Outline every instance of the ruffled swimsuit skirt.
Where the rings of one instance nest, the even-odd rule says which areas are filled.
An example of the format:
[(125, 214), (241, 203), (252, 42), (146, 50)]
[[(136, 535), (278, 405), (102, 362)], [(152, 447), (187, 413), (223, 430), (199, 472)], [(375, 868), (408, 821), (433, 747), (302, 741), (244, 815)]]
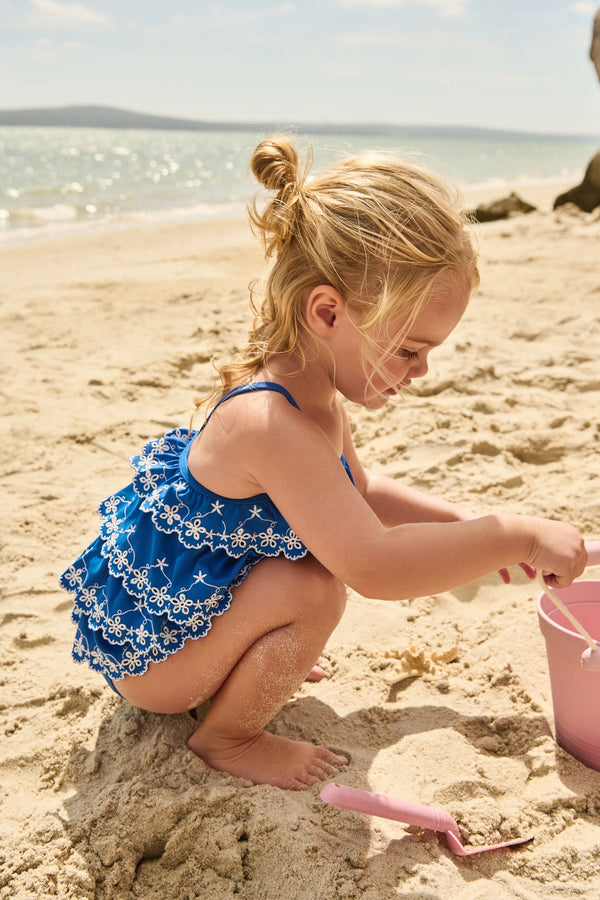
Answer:
[[(134, 473), (132, 483), (100, 503), (101, 526), (98, 536), (60, 577), (61, 586), (74, 594), (72, 618), (77, 627), (72, 656), (78, 662), (86, 662), (111, 682), (146, 672), (150, 662), (159, 663), (182, 648), (186, 640), (202, 638), (210, 629), (213, 618), (229, 610), (234, 590), (262, 558), (282, 555), (293, 561), (305, 557), (308, 552), (266, 493), (242, 499), (230, 499), (214, 493), (198, 483), (188, 471), (188, 453), (199, 431), (177, 429), (147, 443), (140, 454), (130, 459)], [(298, 406), (287, 391), (273, 382), (259, 382), (233, 389), (219, 403), (241, 393), (258, 390), (273, 390), (283, 394), (293, 406)], [(351, 477), (346, 461), (341, 459)]]

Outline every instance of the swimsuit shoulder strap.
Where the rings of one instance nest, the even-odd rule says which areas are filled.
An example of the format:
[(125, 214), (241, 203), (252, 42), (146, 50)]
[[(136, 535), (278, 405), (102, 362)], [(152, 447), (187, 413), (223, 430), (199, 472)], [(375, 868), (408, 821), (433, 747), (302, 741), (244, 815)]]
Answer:
[[(277, 383), (265, 381), (260, 381), (238, 386), (229, 391), (220, 398), (211, 411), (204, 424), (207, 422), (210, 417), (220, 404), (233, 397), (238, 395), (257, 391), (268, 390), (279, 393), (285, 397), (291, 405), (298, 409), (301, 409), (291, 394), (283, 387)], [(354, 482), (351, 470), (343, 454), (342, 453), (341, 460), (353, 484)]]
[(285, 397), (291, 405), (298, 409), (301, 409), (290, 393), (283, 387), (277, 383), (266, 381), (260, 381), (247, 384), (241, 385), (232, 389), (222, 396), (210, 412), (205, 421), (205, 425), (218, 407), (225, 401), (241, 394), (250, 393), (258, 391), (268, 390), (279, 393)]
[(282, 394), (288, 401), (292, 405), (299, 410), (300, 408), (290, 393), (283, 387), (275, 382), (263, 381), (259, 381), (238, 386), (225, 394), (218, 402), (215, 407), (234, 396), (241, 394), (267, 390)]

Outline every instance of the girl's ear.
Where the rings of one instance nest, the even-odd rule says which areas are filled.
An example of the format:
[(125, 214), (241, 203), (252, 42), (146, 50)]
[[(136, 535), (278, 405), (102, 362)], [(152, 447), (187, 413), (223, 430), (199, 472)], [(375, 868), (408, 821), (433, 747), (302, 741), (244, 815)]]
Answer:
[(345, 309), (345, 302), (339, 291), (330, 285), (319, 285), (311, 290), (306, 303), (306, 321), (309, 328), (317, 337), (327, 338), (335, 328), (340, 315)]

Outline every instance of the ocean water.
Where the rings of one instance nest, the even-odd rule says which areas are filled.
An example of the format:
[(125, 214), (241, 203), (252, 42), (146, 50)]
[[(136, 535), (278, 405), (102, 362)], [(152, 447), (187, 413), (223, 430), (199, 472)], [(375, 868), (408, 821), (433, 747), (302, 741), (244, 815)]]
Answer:
[[(0, 243), (80, 230), (214, 218), (242, 214), (258, 187), (247, 171), (251, 153), (264, 134), (250, 131), (191, 131), (26, 127), (0, 127)], [(496, 186), (499, 192), (518, 190), (521, 183), (567, 177), (576, 184), (600, 143), (600, 138), (533, 136), (498, 133), (423, 132), (412, 130), (383, 133), (296, 134), (300, 152), (312, 145), (316, 171), (344, 155), (372, 148), (391, 151), (427, 165), (462, 185)]]

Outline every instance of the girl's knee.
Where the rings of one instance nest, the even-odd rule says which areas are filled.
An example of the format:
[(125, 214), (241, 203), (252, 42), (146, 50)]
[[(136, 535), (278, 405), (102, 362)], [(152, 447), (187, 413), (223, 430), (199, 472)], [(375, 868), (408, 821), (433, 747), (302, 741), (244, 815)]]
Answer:
[[(263, 560), (237, 590), (238, 603), (244, 596), (248, 606), (248, 614), (255, 618), (257, 601), (275, 618), (281, 618), (280, 624), (285, 624), (288, 616), (291, 621), (307, 620), (322, 623), (323, 627), (332, 631), (339, 621), (344, 611), (346, 600), (346, 587), (311, 555), (300, 560), (292, 561), (279, 557)], [(232, 610), (241, 608), (234, 602)]]
[(342, 616), (346, 605), (347, 593), (345, 585), (315, 559), (311, 557), (305, 561), (305, 570), (306, 581), (305, 592), (306, 602), (310, 604), (314, 611), (321, 616), (325, 615), (330, 618), (334, 628)]

